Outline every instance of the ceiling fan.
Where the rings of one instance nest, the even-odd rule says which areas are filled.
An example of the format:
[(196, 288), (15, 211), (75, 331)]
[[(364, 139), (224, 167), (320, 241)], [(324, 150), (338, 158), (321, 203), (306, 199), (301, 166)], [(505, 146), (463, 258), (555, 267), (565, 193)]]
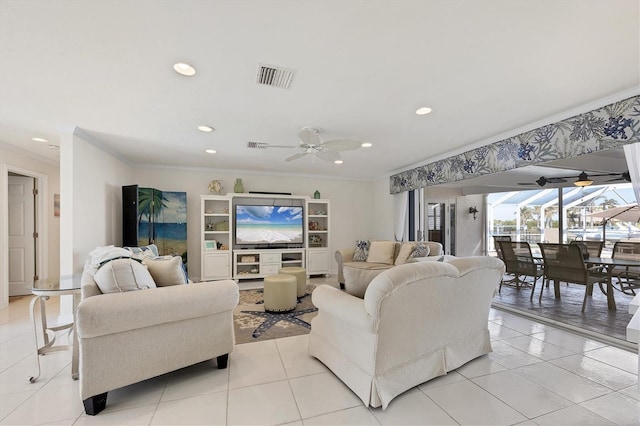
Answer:
[(549, 178), (542, 176), (534, 182), (522, 182), (517, 184), (525, 186), (536, 185), (543, 187), (548, 183), (554, 184), (555, 183), (562, 183), (567, 182), (567, 179), (576, 179), (573, 185), (582, 187), (591, 185), (594, 181), (589, 177), (596, 177), (611, 176), (615, 178), (604, 181), (606, 182), (626, 181), (629, 182), (631, 181), (629, 170), (622, 173), (604, 173), (588, 175), (584, 170), (577, 176), (549, 177)]
[(322, 160), (330, 162), (341, 161), (340, 151), (354, 150), (364, 145), (361, 142), (347, 139), (336, 139), (323, 142), (319, 135), (321, 132), (321, 128), (305, 127), (298, 133), (299, 145), (276, 145), (260, 142), (248, 142), (247, 147), (256, 149), (281, 148), (298, 149), (299, 151), (286, 157), (284, 161), (292, 161), (303, 157), (307, 155), (313, 155)]

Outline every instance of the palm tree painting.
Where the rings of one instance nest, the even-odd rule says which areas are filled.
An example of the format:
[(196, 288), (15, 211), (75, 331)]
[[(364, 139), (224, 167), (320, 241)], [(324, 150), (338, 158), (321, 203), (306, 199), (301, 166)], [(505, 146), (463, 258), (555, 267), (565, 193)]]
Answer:
[(155, 226), (151, 225), (159, 222), (157, 220), (161, 215), (163, 210), (166, 206), (166, 200), (163, 196), (163, 192), (152, 188), (138, 188), (138, 227), (142, 230), (143, 218), (146, 218), (147, 238), (146, 244), (150, 244), (155, 243), (157, 236), (157, 231)]
[(138, 246), (143, 246), (149, 244), (156, 244), (160, 255), (177, 255), (182, 257), (185, 264), (187, 257), (187, 239), (186, 192), (161, 191), (153, 188), (138, 188), (138, 210), (137, 214), (138, 226)]

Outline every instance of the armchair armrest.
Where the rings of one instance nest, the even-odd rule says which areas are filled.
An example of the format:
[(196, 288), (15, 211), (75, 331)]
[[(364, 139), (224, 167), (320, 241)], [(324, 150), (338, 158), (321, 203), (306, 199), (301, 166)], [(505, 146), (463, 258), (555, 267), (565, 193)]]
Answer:
[(320, 285), (313, 290), (312, 297), (312, 302), (322, 314), (327, 314), (345, 323), (369, 332), (375, 332), (377, 328), (377, 320), (366, 312), (364, 305), (363, 300), (328, 285)]
[(153, 326), (155, 325), (211, 315), (233, 310), (237, 305), (239, 298), (239, 290), (237, 285), (232, 279), (213, 283), (200, 283), (180, 285), (144, 290), (105, 294), (87, 298), (80, 302), (76, 310), (77, 322), (77, 333), (80, 338), (90, 338)]
[(347, 248), (349, 249), (345, 249), (337, 250), (335, 253), (335, 257), (336, 259), (339, 263), (344, 262), (349, 262), (353, 260), (353, 257), (355, 252), (355, 248)]
[(348, 249), (343, 249), (335, 251), (335, 258), (337, 262), (338, 266), (338, 282), (343, 286), (345, 282), (343, 272), (343, 265), (344, 263), (352, 261), (355, 252), (355, 248), (350, 248)]

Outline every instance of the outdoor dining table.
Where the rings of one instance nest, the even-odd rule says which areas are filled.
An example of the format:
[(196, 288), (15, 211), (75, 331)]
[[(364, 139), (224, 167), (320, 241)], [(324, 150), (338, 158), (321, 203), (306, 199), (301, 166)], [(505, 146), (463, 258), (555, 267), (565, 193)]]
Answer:
[(607, 299), (607, 305), (609, 310), (616, 310), (616, 304), (613, 293), (612, 276), (613, 269), (616, 267), (640, 267), (640, 261), (636, 260), (617, 258), (590, 257), (585, 259), (585, 263), (591, 267), (594, 266), (601, 266), (606, 269), (607, 275), (607, 293), (606, 291)]

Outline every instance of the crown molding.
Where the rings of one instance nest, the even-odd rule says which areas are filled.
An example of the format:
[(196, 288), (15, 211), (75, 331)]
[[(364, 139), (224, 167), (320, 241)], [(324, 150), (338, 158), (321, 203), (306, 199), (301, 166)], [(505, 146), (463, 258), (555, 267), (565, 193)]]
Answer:
[(20, 147), (16, 145), (0, 141), (0, 148), (9, 151), (14, 152), (18, 154), (23, 155), (35, 160), (39, 161), (58, 167), (60, 167), (59, 160), (55, 160), (47, 157), (26, 149)]

